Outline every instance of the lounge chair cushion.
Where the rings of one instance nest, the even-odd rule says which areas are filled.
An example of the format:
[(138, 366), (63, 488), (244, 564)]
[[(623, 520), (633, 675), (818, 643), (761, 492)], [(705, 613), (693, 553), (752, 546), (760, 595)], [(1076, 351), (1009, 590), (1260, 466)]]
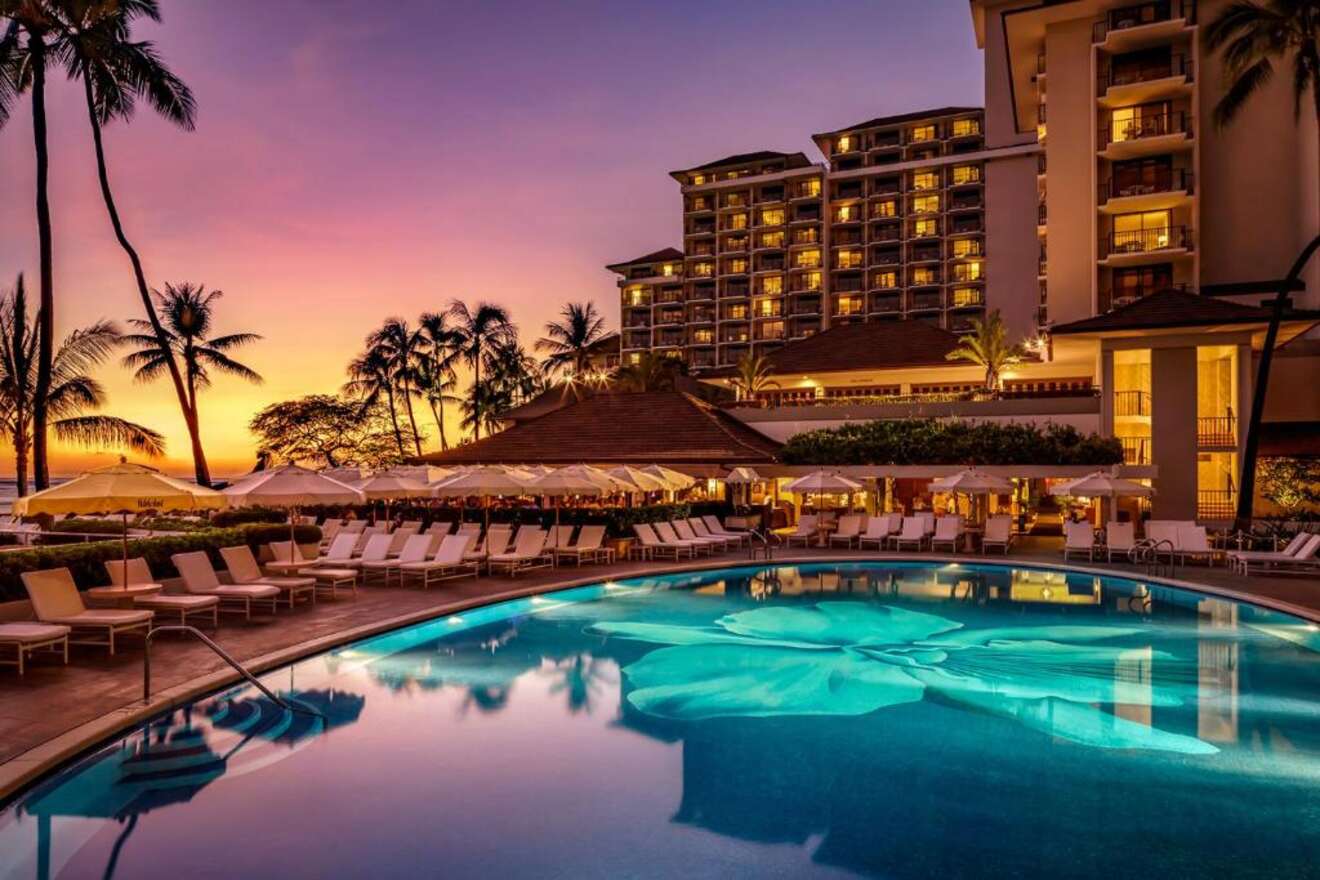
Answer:
[(215, 596), (197, 595), (166, 594), (136, 598), (135, 605), (149, 608), (156, 608), (176, 610), (190, 610), (210, 607), (218, 604), (219, 598)]
[(150, 622), (154, 612), (147, 610), (115, 609), (91, 609), (67, 617), (51, 618), (49, 622), (75, 626), (115, 626)]
[(25, 644), (46, 641), (63, 637), (69, 635), (71, 629), (66, 625), (19, 622), (0, 624), (0, 642), (15, 644)]
[(278, 596), (280, 592), (279, 588), (262, 583), (258, 584), (227, 585), (222, 584), (208, 590), (204, 593), (224, 598), (243, 598), (260, 599)]

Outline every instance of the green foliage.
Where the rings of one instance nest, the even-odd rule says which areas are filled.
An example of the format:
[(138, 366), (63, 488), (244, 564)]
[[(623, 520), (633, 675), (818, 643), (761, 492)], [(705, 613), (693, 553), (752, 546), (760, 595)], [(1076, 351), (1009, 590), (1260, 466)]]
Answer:
[(1123, 462), (1121, 445), (1117, 439), (1083, 434), (1070, 426), (1049, 423), (1043, 427), (1014, 423), (1007, 424), (928, 420), (878, 420), (801, 433), (790, 438), (780, 452), (781, 460), (790, 465), (908, 465), (931, 464), (1001, 465), (1110, 465)]
[[(103, 562), (122, 558), (122, 544), (116, 540), (36, 548), (0, 554), (0, 600), (14, 600), (27, 598), (20, 576), (23, 571), (68, 567), (80, 589), (110, 583)], [(218, 550), (222, 547), (247, 544), (256, 550), (270, 542), (288, 539), (288, 527), (267, 525), (246, 525), (233, 528), (212, 528), (184, 535), (129, 540), (129, 555), (145, 557), (154, 576), (164, 578), (178, 576), (170, 558), (174, 554), (199, 550), (208, 551), (214, 565), (222, 567)], [(320, 528), (301, 525), (294, 533), (299, 543), (314, 543), (320, 540)]]
[(87, 534), (99, 534), (119, 536), (123, 533), (123, 523), (119, 520), (76, 518), (76, 517), (53, 522), (48, 531)]
[(394, 445), (389, 415), (383, 403), (365, 405), (336, 396), (320, 394), (274, 403), (260, 410), (249, 423), (249, 429), (257, 440), (259, 451), (278, 463), (301, 462), (313, 467), (363, 466), (384, 467), (398, 464), (401, 460)]
[(1257, 469), (1257, 478), (1260, 495), (1278, 507), (1287, 516), (1294, 516), (1303, 511), (1320, 505), (1320, 458), (1273, 457), (1260, 459)]
[(267, 524), (288, 523), (288, 512), (284, 510), (256, 506), (221, 510), (213, 514), (211, 518), (211, 526), (215, 528), (226, 528), (246, 524)]

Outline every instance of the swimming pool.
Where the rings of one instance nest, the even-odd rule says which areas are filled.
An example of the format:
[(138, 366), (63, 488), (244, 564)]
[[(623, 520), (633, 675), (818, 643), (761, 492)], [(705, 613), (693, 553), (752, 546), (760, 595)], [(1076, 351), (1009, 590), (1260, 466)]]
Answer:
[(1167, 587), (1051, 569), (891, 562), (733, 568), (601, 584), (476, 609), (349, 645), (262, 677), (267, 684), (322, 713), (289, 713), (244, 685), (178, 709), (44, 780), (0, 813), (0, 877), (470, 877), (804, 876), (1320, 877), (1320, 633), (1314, 625), (1282, 613)]

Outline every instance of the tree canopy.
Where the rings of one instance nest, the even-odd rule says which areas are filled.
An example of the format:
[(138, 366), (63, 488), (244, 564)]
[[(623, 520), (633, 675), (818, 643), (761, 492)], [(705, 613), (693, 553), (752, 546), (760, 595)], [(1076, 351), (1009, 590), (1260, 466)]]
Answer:
[(318, 467), (357, 466), (379, 467), (397, 464), (400, 460), (389, 417), (380, 402), (364, 408), (360, 403), (331, 395), (320, 394), (271, 404), (257, 413), (248, 425), (257, 440), (260, 453), (277, 462), (298, 462)]

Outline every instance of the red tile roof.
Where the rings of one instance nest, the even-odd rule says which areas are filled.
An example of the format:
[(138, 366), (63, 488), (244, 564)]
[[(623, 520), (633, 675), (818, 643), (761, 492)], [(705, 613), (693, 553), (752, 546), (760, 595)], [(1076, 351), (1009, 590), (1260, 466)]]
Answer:
[(1174, 289), (1164, 289), (1104, 314), (1052, 327), (1051, 334), (1057, 335), (1231, 324), (1259, 323), (1269, 321), (1270, 310)]
[[(835, 326), (803, 340), (791, 342), (767, 355), (773, 374), (801, 374), (955, 364), (946, 360), (946, 355), (960, 344), (957, 335), (921, 321), (883, 321)], [(726, 368), (702, 374), (715, 377), (736, 375), (736, 368)]]
[(501, 432), (466, 445), (421, 457), (422, 461), (435, 464), (504, 463), (570, 464), (575, 463), (748, 464), (772, 462), (780, 445), (721, 410), (683, 392), (600, 393), (521, 422)]

